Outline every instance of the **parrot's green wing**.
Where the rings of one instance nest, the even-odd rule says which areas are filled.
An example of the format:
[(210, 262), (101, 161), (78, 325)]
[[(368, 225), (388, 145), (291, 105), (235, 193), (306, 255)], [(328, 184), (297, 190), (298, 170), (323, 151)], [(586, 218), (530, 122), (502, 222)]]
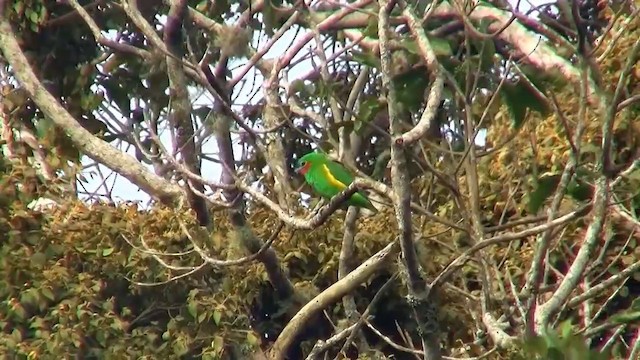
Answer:
[[(328, 170), (332, 179), (327, 179), (332, 183), (337, 184), (337, 183), (341, 184), (339, 192), (343, 190), (351, 184), (354, 180), (354, 178), (344, 166), (338, 163), (329, 160), (324, 164)], [(366, 208), (375, 212), (377, 212), (377, 210), (363, 193), (357, 191), (347, 202), (347, 204)]]
[(344, 184), (344, 188), (348, 187), (352, 183), (354, 178), (343, 165), (332, 161), (327, 161), (326, 164), (327, 167), (332, 176), (340, 183)]

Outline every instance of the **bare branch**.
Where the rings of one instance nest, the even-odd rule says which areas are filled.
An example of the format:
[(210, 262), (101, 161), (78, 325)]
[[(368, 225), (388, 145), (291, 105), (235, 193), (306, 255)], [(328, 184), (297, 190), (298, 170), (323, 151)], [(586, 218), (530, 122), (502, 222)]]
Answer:
[(581, 294), (576, 296), (572, 298), (568, 301), (567, 306), (571, 307), (576, 306), (581, 303), (589, 299), (593, 298), (597, 296), (606, 290), (624, 281), (635, 272), (640, 269), (640, 261), (637, 261), (624, 269), (618, 273), (599, 283), (591, 287), (586, 291)]
[[(551, 239), (551, 227), (540, 235), (536, 242), (536, 246), (533, 260), (526, 282), (522, 290), (522, 296), (527, 297), (525, 322), (527, 331), (532, 335), (535, 328), (535, 308), (541, 280), (545, 266), (545, 261), (547, 257)], [(573, 150), (570, 154), (568, 161), (564, 169), (550, 206), (547, 211), (547, 223), (555, 218), (564, 197), (567, 188), (576, 168), (580, 154), (583, 133), (586, 127), (586, 120), (584, 116), (587, 102), (581, 101), (582, 105), (578, 115), (578, 123), (573, 138), (567, 133), (568, 140), (572, 146)], [(580, 100), (586, 99), (587, 85), (586, 80), (580, 90)], [(556, 110), (557, 115), (560, 119), (564, 116), (557, 107)], [(584, 76), (585, 80), (587, 72), (585, 67)]]
[[(437, 309), (430, 296), (430, 289), (425, 283), (421, 276), (413, 237), (412, 222), (410, 182), (406, 156), (403, 129), (397, 104), (397, 94), (392, 78), (391, 52), (388, 47), (389, 39), (389, 13), (393, 7), (393, 2), (381, 0), (380, 5), (378, 31), (380, 42), (380, 52), (383, 88), (387, 89), (389, 122), (390, 133), (393, 139), (391, 147), (391, 175), (393, 191), (396, 197), (394, 207), (400, 233), (400, 243), (402, 251), (402, 258), (407, 277), (408, 301), (412, 309), (421, 336), (425, 360), (438, 360), (442, 358), (440, 343), (440, 335), (439, 322), (437, 318)], [(421, 128), (427, 129), (423, 120), (417, 131), (409, 135), (408, 139), (420, 136)], [(434, 85), (434, 99), (438, 97), (437, 93), (441, 91), (442, 83)], [(427, 60), (435, 61), (435, 56), (428, 58), (433, 52), (426, 44)], [(420, 39), (420, 33), (417, 40), (423, 40), (421, 46), (425, 46), (424, 39)], [(411, 15), (411, 11), (408, 7), (405, 13)], [(436, 75), (441, 83), (444, 79)]]
[(136, 55), (142, 59), (149, 60), (152, 58), (151, 54), (147, 51), (128, 44), (116, 42), (103, 36), (101, 30), (94, 20), (91, 17), (87, 10), (83, 7), (75, 0), (67, 0), (68, 4), (72, 6), (77, 12), (77, 13), (84, 21), (90, 29), (97, 43), (121, 52)]
[(386, 262), (396, 251), (397, 247), (397, 243), (393, 242), (375, 254), (344, 278), (338, 281), (325, 290), (310, 301), (291, 319), (275, 341), (270, 351), (270, 360), (283, 360), (286, 353), (289, 348), (293, 343), (295, 337), (308, 325), (308, 321), (311, 317), (353, 290), (382, 268), (388, 262)]
[[(352, 263), (355, 256), (355, 246), (354, 244), (356, 232), (356, 223), (359, 213), (359, 209), (355, 207), (351, 206), (347, 211), (344, 222), (344, 233), (339, 257), (338, 272), (338, 279), (342, 279), (354, 268)], [(348, 319), (353, 319), (354, 316), (357, 316), (357, 311), (355, 302), (352, 296), (347, 295), (343, 300), (344, 309)]]
[(432, 287), (440, 286), (442, 282), (446, 280), (454, 272), (463, 266), (466, 262), (470, 260), (473, 253), (488, 246), (525, 238), (545, 231), (549, 228), (563, 225), (585, 214), (591, 208), (590, 204), (579, 209), (566, 214), (544, 224), (529, 228), (517, 233), (506, 233), (489, 238), (477, 243), (460, 255), (454, 260), (435, 278), (431, 284)]
[(418, 123), (415, 127), (403, 134), (401, 136), (397, 141), (402, 141), (407, 146), (417, 141), (423, 137), (432, 126), (432, 122), (438, 111), (441, 103), (442, 95), (444, 88), (444, 78), (440, 73), (441, 70), (435, 74), (435, 79), (429, 94), (425, 108)]
[[(327, 30), (336, 24), (341, 19), (359, 9), (363, 8), (371, 3), (374, 0), (359, 0), (348, 5), (317, 24), (316, 29), (321, 32)], [(293, 59), (308, 42), (313, 39), (314, 33), (312, 30), (297, 39), (296, 41), (283, 56), (279, 58), (277, 66), (280, 69), (288, 65)]]
[(603, 141), (602, 145), (604, 174), (609, 176), (613, 175), (614, 167), (611, 150), (615, 117), (618, 110), (618, 106), (621, 100), (623, 94), (623, 90), (626, 86), (630, 74), (637, 62), (640, 51), (640, 38), (638, 38), (632, 48), (628, 55), (627, 60), (623, 69), (619, 76), (615, 91), (611, 100), (611, 104), (607, 107), (602, 131)]
[(596, 188), (594, 196), (593, 211), (593, 219), (586, 232), (584, 242), (566, 274), (559, 285), (557, 289), (549, 300), (537, 308), (535, 314), (535, 331), (542, 331), (547, 325), (550, 317), (555, 314), (575, 289), (581, 275), (589, 262), (591, 254), (597, 245), (600, 232), (605, 221), (606, 210), (608, 195), (608, 179), (602, 175), (596, 182)]
[[(172, 109), (169, 115), (169, 121), (175, 132), (174, 149), (178, 149), (186, 168), (193, 173), (200, 175), (200, 165), (194, 138), (194, 130), (191, 115), (192, 109), (187, 88), (187, 79), (184, 73), (181, 60), (183, 51), (182, 30), (182, 25), (186, 12), (187, 0), (172, 0), (164, 31), (164, 43), (174, 56), (167, 56), (166, 58)], [(198, 192), (204, 191), (203, 183), (195, 183), (187, 188), (187, 199), (201, 226), (206, 226), (210, 224), (210, 218), (206, 204), (203, 198), (191, 191), (191, 186), (195, 187)]]
[[(237, 177), (236, 172), (233, 149), (229, 128), (231, 119), (225, 115), (222, 111), (217, 111), (218, 116), (215, 122), (215, 136), (219, 151), (220, 160), (222, 164), (222, 183), (229, 185), (233, 185)], [(223, 193), (228, 200), (237, 199), (229, 211), (229, 219), (237, 234), (237, 239), (243, 247), (252, 252), (259, 252), (264, 244), (261, 239), (257, 238), (254, 234), (252, 229), (247, 223), (243, 210), (242, 198), (236, 188), (231, 188)], [(256, 258), (264, 265), (270, 281), (278, 293), (284, 298), (289, 298), (295, 294), (295, 290), (289, 278), (285, 273), (275, 252), (272, 248), (268, 248)], [(215, 110), (220, 110), (224, 106), (219, 100), (214, 104)]]

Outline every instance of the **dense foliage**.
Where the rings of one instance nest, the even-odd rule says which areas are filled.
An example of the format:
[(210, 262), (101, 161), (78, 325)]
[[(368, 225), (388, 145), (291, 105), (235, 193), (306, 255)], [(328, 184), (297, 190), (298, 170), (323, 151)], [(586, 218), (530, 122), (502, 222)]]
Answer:
[[(557, 1), (527, 12), (503, 1), (356, 2), (210, 1), (17, 1), (0, 3), (2, 126), (0, 170), (0, 353), (13, 358), (126, 358), (193, 359), (416, 358), (466, 358), (480, 356), (493, 359), (633, 359), (640, 354), (640, 220), (640, 11), (632, 1)], [(293, 169), (297, 158), (319, 148), (352, 169), (381, 210), (375, 215), (348, 210), (327, 211), (336, 200), (319, 202)], [(156, 200), (149, 206), (124, 201), (131, 186), (117, 179), (124, 178)], [(49, 198), (54, 206), (33, 206)]]

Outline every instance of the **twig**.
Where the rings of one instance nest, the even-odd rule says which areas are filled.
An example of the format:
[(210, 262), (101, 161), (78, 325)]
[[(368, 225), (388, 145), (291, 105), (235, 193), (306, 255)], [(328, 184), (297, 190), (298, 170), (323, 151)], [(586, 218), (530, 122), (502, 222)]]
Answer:
[(471, 255), (477, 251), (486, 247), (504, 242), (517, 240), (543, 232), (549, 228), (563, 225), (583, 215), (586, 211), (590, 209), (591, 205), (585, 205), (577, 210), (573, 211), (544, 224), (529, 228), (520, 232), (514, 233), (509, 233), (498, 235), (494, 237), (486, 239), (474, 245), (454, 260), (435, 278), (431, 284), (432, 287), (440, 286), (442, 282), (446, 280), (454, 272), (463, 266), (467, 261), (471, 259)]
[[(374, 0), (359, 0), (350, 4), (350, 7), (344, 7), (339, 11), (334, 13), (316, 25), (317, 31), (326, 31), (341, 19), (353, 12), (370, 4)], [(288, 65), (292, 60), (300, 51), (314, 36), (314, 32), (309, 31), (297, 39), (297, 40), (279, 60), (276, 66), (280, 69)]]
[(620, 272), (593, 286), (587, 291), (570, 299), (568, 303), (568, 307), (573, 307), (588, 299), (594, 298), (604, 291), (611, 287), (616, 285), (623, 281), (634, 273), (635, 271), (640, 270), (640, 261), (637, 261)]
[(228, 88), (232, 88), (246, 76), (250, 69), (261, 61), (262, 61), (264, 56), (273, 46), (298, 20), (301, 14), (300, 10), (296, 10), (292, 15), (274, 34), (264, 46), (254, 53), (246, 64), (234, 76), (227, 84)]
[(374, 307), (379, 302), (386, 290), (388, 290), (397, 278), (397, 272), (387, 280), (380, 288), (376, 293), (365, 310), (356, 322), (353, 330), (343, 345), (341, 349), (337, 354), (345, 353), (348, 347), (355, 337), (359, 332), (361, 327), (369, 320), (371, 311)]
[(68, 4), (75, 9), (77, 13), (83, 20), (90, 29), (97, 43), (121, 52), (133, 54), (145, 60), (150, 61), (152, 57), (151, 53), (143, 49), (124, 43), (119, 43), (104, 37), (102, 34), (101, 30), (85, 8), (80, 5), (76, 0), (67, 0)]
[(306, 358), (306, 360), (315, 360), (319, 358), (319, 356), (349, 336), (358, 325), (360, 323), (355, 323), (342, 330), (325, 341), (319, 340), (314, 346), (311, 351)]
[[(358, 208), (351, 206), (347, 211), (344, 222), (344, 232), (340, 251), (338, 267), (338, 280), (343, 278), (354, 268), (352, 263), (355, 256), (355, 248), (356, 222), (358, 218), (359, 212)], [(353, 319), (357, 314), (356, 304), (352, 295), (346, 295), (343, 300), (343, 305), (347, 319)]]
[(632, 360), (640, 358), (640, 327), (636, 332), (636, 334), (634, 342), (628, 357), (627, 360)]

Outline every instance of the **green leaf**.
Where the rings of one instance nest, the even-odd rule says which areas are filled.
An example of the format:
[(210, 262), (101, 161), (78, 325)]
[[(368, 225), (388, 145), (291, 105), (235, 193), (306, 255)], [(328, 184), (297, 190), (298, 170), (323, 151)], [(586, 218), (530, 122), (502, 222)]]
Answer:
[(416, 55), (420, 55), (420, 50), (418, 45), (416, 41), (412, 39), (404, 39), (401, 43), (405, 49), (411, 53)]
[(213, 318), (215, 325), (219, 325), (222, 317), (222, 312), (218, 311), (219, 310), (214, 310), (213, 317)]
[(559, 174), (543, 174), (537, 181), (537, 185), (535, 190), (529, 195), (528, 211), (533, 214), (537, 213), (544, 203), (548, 197), (554, 193), (558, 185), (561, 175)]
[(360, 64), (369, 66), (370, 67), (378, 69), (381, 68), (381, 64), (380, 59), (376, 56), (369, 52), (362, 52), (353, 50), (352, 53), (352, 60)]
[(425, 67), (419, 67), (397, 76), (392, 80), (395, 84), (397, 92), (397, 101), (408, 111), (414, 112), (418, 110), (423, 102), (425, 97), (425, 91), (429, 82), (428, 75)]
[(40, 252), (35, 252), (31, 257), (31, 265), (39, 268), (43, 267), (46, 263), (47, 259), (47, 257), (44, 253)]
[(44, 21), (46, 18), (48, 13), (47, 8), (46, 6), (41, 5), (39, 13), (39, 17), (41, 21)]
[(357, 121), (354, 128), (355, 131), (358, 132), (363, 128), (367, 126), (364, 126), (376, 117), (375, 116), (384, 108), (385, 101), (376, 97), (370, 96), (364, 99), (359, 106), (358, 113), (356, 117)]
[(47, 136), (55, 131), (55, 126), (53, 121), (48, 117), (44, 117), (39, 119), (38, 120), (35, 126), (36, 126), (36, 130), (38, 137), (38, 138), (43, 139), (47, 137)]
[(258, 345), (260, 341), (258, 337), (252, 332), (254, 331), (248, 331), (247, 334), (247, 343), (252, 346), (256, 346)]
[(277, 14), (275, 11), (275, 7), (281, 5), (281, 1), (277, 0), (265, 0), (263, 8), (263, 20), (265, 33), (269, 36), (271, 36), (274, 34), (273, 30), (275, 26), (275, 22)]
[(576, 200), (581, 201), (586, 201), (590, 199), (592, 194), (591, 187), (578, 179), (574, 178), (567, 186), (567, 192), (570, 196)]
[(14, 315), (20, 320), (25, 320), (27, 315), (26, 312), (26, 311), (22, 305), (18, 304), (12, 308), (13, 312)]
[(107, 256), (111, 255), (114, 251), (114, 248), (112, 247), (108, 248), (106, 248), (102, 250), (102, 256), (106, 257)]
[(202, 323), (206, 319), (208, 314), (205, 312), (203, 312), (199, 315), (198, 315), (197, 319), (198, 323)]
[(81, 101), (80, 103), (83, 110), (88, 111), (92, 111), (97, 109), (99, 105), (104, 101), (103, 96), (99, 94), (90, 93), (88, 94), (83, 94), (81, 97)]
[(47, 287), (42, 287), (40, 290), (40, 294), (41, 292), (42, 296), (51, 301), (54, 301), (55, 299), (55, 295), (51, 289)]
[[(478, 48), (480, 61), (479, 66), (480, 69), (486, 71), (494, 64), (494, 56), (496, 52), (495, 44), (493, 38), (486, 38), (479, 40), (475, 40), (474, 43)], [(478, 29), (484, 33), (489, 33), (489, 27), (495, 20), (487, 19), (482, 19), (479, 23)]]
[(215, 352), (222, 352), (224, 349), (224, 338), (220, 336), (216, 335), (213, 340), (211, 345)]
[(562, 338), (567, 338), (571, 336), (573, 332), (573, 327), (571, 321), (572, 320), (564, 320), (560, 325), (560, 334)]
[(14, 2), (13, 8), (16, 14), (17, 15), (22, 16), (24, 13), (25, 9), (25, 5), (24, 1), (18, 1)]
[(131, 113), (131, 107), (130, 98), (127, 90), (117, 79), (113, 78), (109, 78), (102, 83), (108, 97), (117, 106), (124, 117), (129, 117)]
[(187, 305), (187, 309), (190, 315), (195, 319), (197, 318), (197, 303), (194, 301), (189, 301)]
[(379, 35), (378, 30), (379, 32), (378, 18), (374, 16), (370, 16), (367, 25), (363, 31), (362, 32), (362, 36), (374, 39), (378, 39)]
[(512, 119), (514, 128), (519, 129), (524, 124), (525, 118), (529, 109), (536, 111), (545, 116), (549, 113), (550, 109), (546, 101), (542, 96), (540, 91), (527, 79), (523, 76), (517, 83), (505, 82), (500, 90), (500, 95), (504, 104), (507, 106)]
[(450, 43), (446, 39), (433, 37), (429, 37), (429, 41), (432, 48), (436, 56), (448, 56), (452, 55), (453, 52)]
[(105, 347), (107, 342), (107, 340), (106, 335), (104, 331), (97, 331), (96, 334), (95, 338), (99, 344), (103, 347)]
[(15, 328), (14, 328), (11, 334), (11, 337), (17, 342), (21, 342), (23, 337), (22, 338), (22, 333), (19, 329)]
[(174, 342), (172, 347), (175, 356), (180, 357), (188, 353), (189, 349), (187, 345), (187, 341), (186, 338), (182, 337), (178, 337)]

